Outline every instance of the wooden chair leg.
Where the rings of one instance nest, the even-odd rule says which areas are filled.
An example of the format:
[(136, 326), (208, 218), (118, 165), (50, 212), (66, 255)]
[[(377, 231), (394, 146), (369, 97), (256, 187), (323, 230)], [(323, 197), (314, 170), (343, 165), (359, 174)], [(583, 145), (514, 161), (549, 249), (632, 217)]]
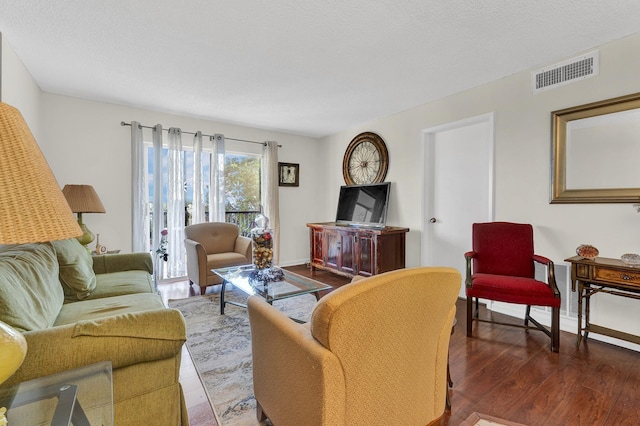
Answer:
[(205, 295), (206, 291), (206, 287), (200, 287), (200, 295)]
[(530, 313), (531, 307), (531, 305), (527, 305), (526, 308), (525, 318), (524, 323), (525, 327), (528, 326), (529, 322)]
[(560, 308), (555, 306), (552, 310), (552, 317), (551, 332), (552, 336), (551, 339), (552, 343), (551, 344), (551, 348), (552, 352), (559, 352), (560, 338), (559, 339), (560, 315)]
[(467, 337), (471, 337), (472, 335), (473, 312), (473, 298), (469, 296), (467, 296), (467, 300), (466, 301), (467, 305), (466, 332)]

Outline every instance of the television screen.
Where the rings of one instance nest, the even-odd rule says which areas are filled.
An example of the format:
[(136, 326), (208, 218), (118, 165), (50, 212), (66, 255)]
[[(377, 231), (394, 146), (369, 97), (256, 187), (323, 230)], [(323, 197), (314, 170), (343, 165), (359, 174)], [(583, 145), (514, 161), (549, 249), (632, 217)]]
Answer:
[(342, 186), (340, 189), (336, 219), (336, 223), (354, 226), (366, 226), (380, 228), (385, 227), (390, 185), (389, 181), (384, 183), (363, 185)]

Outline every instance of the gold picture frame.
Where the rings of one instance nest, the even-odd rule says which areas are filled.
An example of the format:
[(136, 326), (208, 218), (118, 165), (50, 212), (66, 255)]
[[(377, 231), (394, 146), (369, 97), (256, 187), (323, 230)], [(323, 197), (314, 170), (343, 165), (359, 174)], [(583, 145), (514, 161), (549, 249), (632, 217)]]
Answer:
[(299, 187), (299, 164), (293, 163), (286, 163), (278, 162), (279, 178), (279, 186)]
[(638, 173), (637, 160), (640, 156), (640, 141), (636, 141), (640, 133), (640, 93), (628, 95), (569, 108), (552, 112), (552, 138), (551, 203), (636, 203), (640, 201), (640, 174)]

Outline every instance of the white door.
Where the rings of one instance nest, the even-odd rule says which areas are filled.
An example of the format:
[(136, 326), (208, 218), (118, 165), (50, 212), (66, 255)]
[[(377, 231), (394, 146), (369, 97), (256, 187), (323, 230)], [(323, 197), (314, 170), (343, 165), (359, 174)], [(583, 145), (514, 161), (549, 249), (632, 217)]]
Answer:
[(472, 249), (471, 229), (474, 222), (484, 222), (491, 221), (493, 217), (493, 113), (480, 116), (430, 129), (424, 130), (425, 154), (425, 175), (424, 196), (425, 204), (423, 222), (422, 263), (428, 266), (448, 266), (458, 268), (463, 278), (460, 293), (464, 297), (465, 260), (464, 253)]

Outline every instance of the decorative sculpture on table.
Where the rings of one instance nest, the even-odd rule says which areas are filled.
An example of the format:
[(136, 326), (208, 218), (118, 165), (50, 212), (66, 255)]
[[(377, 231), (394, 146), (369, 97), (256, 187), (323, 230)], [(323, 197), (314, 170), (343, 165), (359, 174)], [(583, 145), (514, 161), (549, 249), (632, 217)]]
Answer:
[(585, 259), (594, 260), (599, 254), (599, 250), (595, 247), (589, 244), (582, 244), (576, 248), (576, 254), (581, 257)]

